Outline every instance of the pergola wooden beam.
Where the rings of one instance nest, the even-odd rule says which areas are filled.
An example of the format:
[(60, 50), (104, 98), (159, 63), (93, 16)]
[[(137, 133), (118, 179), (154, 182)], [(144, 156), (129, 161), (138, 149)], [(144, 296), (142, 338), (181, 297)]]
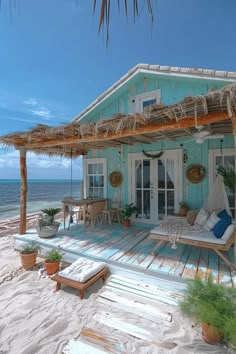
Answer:
[(21, 147), (20, 152), (20, 165), (21, 185), (21, 196), (20, 215), (20, 230), (19, 235), (25, 234), (26, 230), (26, 226), (27, 206), (27, 174), (26, 155), (26, 149)]
[(87, 143), (112, 140), (119, 139), (126, 137), (136, 136), (142, 134), (148, 134), (158, 132), (164, 132), (172, 130), (181, 129), (185, 129), (193, 127), (196, 125), (196, 121), (198, 125), (202, 125), (214, 123), (216, 122), (230, 119), (228, 112), (216, 112), (205, 115), (198, 116), (196, 120), (196, 117), (181, 118), (179, 121), (171, 121), (159, 123), (153, 123), (142, 126), (137, 128), (133, 130), (127, 129), (117, 132), (104, 133), (104, 132), (89, 136), (80, 138), (76, 137), (60, 138), (60, 143), (57, 138), (45, 140), (41, 140), (37, 142), (27, 143), (21, 143), (21, 145), (28, 149), (32, 149), (40, 147), (49, 147), (59, 145), (76, 144)]

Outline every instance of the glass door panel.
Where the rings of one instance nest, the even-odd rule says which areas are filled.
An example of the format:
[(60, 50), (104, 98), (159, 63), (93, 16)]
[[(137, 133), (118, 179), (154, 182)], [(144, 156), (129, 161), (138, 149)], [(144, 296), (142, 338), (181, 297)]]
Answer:
[(151, 218), (151, 199), (152, 195), (151, 176), (151, 160), (139, 159), (141, 160), (135, 160), (135, 204), (137, 208), (136, 218), (140, 221), (148, 222)]

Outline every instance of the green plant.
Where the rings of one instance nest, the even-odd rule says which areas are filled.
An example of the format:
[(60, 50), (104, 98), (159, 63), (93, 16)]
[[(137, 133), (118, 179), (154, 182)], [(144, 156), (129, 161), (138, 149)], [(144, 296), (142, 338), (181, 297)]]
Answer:
[(125, 205), (125, 207), (121, 212), (123, 219), (124, 220), (129, 220), (131, 218), (132, 214), (136, 212), (137, 211), (137, 207), (132, 203)]
[(223, 181), (226, 187), (228, 187), (232, 193), (235, 193), (236, 179), (236, 174), (234, 168), (228, 166), (224, 167), (223, 166), (219, 166), (217, 172), (219, 174), (223, 177)]
[(57, 250), (56, 249), (52, 249), (48, 254), (46, 259), (45, 262), (49, 263), (60, 262), (63, 258), (62, 254)]
[(198, 277), (194, 280), (190, 280), (188, 283), (184, 298), (180, 303), (181, 312), (190, 317), (194, 317), (198, 322), (202, 321), (216, 328), (234, 345), (236, 345), (236, 289), (222, 286), (222, 285), (213, 283), (212, 277), (210, 274), (205, 282)]
[(21, 252), (23, 254), (32, 254), (37, 252), (40, 251), (40, 246), (38, 245), (34, 242), (29, 242), (25, 243), (21, 249), (20, 253)]
[(189, 207), (188, 203), (183, 201), (184, 202), (179, 202), (180, 207), (182, 208), (189, 209)]
[(39, 224), (40, 226), (44, 226), (51, 225), (54, 223), (54, 219), (55, 215), (59, 213), (62, 210), (59, 208), (48, 208), (40, 210), (45, 214), (41, 220), (40, 218)]

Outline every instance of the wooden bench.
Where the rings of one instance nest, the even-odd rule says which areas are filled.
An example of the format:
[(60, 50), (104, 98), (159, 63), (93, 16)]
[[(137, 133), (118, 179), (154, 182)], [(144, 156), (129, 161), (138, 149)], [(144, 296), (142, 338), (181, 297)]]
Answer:
[[(236, 261), (236, 234), (234, 231), (232, 234), (225, 244), (218, 244), (211, 242), (207, 242), (185, 238), (181, 238), (181, 235), (180, 238), (175, 242), (178, 243), (183, 244), (200, 247), (207, 248), (212, 250), (217, 253), (217, 255), (221, 257), (225, 262), (232, 270), (236, 271), (236, 264), (233, 264), (227, 256), (227, 255), (222, 253), (222, 250), (223, 251), (227, 252), (230, 248), (230, 247), (234, 245), (234, 253), (235, 263)], [(170, 239), (168, 235), (157, 234), (156, 232), (154, 233), (151, 232), (149, 236), (149, 240), (150, 239), (158, 240), (157, 241), (156, 245), (151, 249), (150, 254), (154, 254), (154, 253), (157, 249), (159, 247), (164, 243), (162, 242), (170, 242)]]
[(61, 287), (61, 284), (75, 288), (80, 290), (79, 295), (81, 299), (83, 299), (84, 293), (87, 288), (99, 279), (102, 278), (104, 283), (105, 281), (108, 270), (107, 266), (100, 271), (94, 275), (89, 279), (85, 282), (83, 283), (68, 279), (57, 274), (51, 278), (52, 280), (57, 282), (56, 287), (56, 291), (59, 291)]

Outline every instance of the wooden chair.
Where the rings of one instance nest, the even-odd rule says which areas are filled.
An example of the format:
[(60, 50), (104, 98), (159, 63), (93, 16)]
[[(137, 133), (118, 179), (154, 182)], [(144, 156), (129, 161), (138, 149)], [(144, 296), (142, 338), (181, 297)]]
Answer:
[(122, 222), (120, 220), (120, 212), (119, 205), (113, 203), (111, 209), (109, 209), (103, 210), (102, 222), (107, 223), (108, 221), (111, 226), (112, 222), (113, 221), (117, 221), (118, 223)]
[(89, 204), (86, 211), (86, 216), (85, 223), (88, 222), (92, 224), (92, 226), (94, 226), (96, 221), (101, 224), (102, 222), (102, 218), (103, 212), (106, 208), (106, 201), (100, 201), (102, 202), (98, 202), (91, 204)]

